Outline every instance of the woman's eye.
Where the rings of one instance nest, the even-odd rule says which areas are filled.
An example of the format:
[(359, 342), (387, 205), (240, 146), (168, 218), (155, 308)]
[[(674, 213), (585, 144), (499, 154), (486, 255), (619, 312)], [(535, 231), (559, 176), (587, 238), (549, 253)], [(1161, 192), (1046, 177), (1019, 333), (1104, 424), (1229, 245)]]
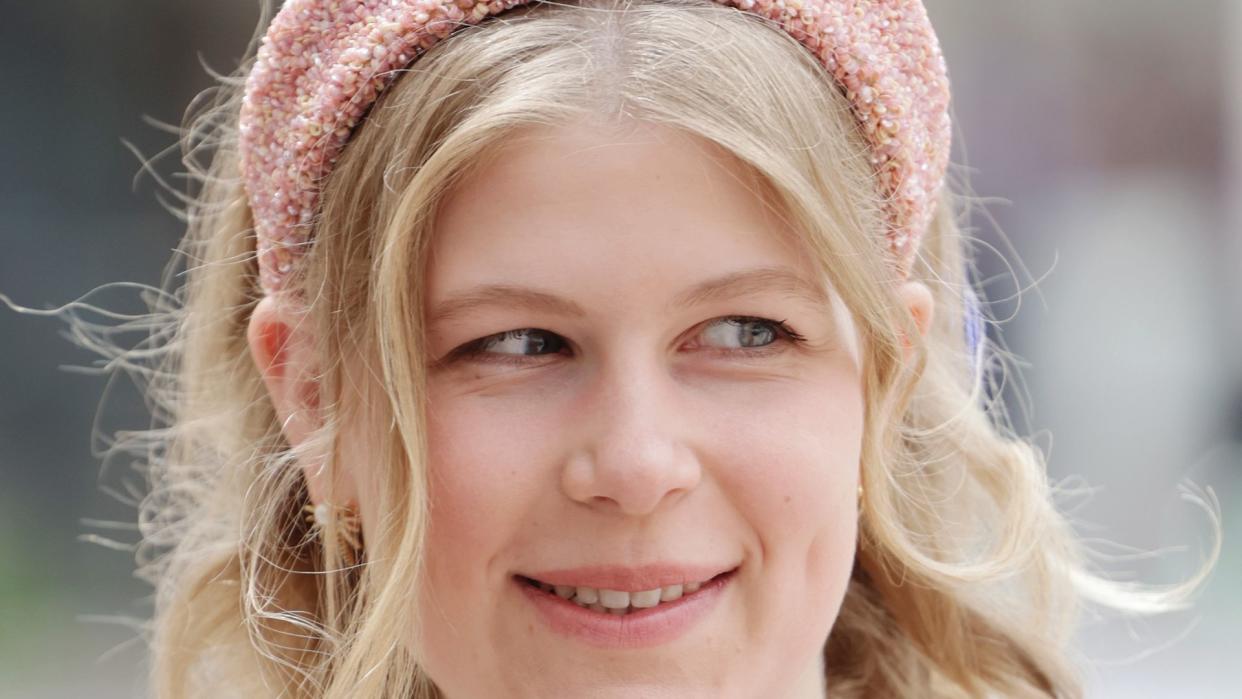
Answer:
[(805, 344), (808, 340), (792, 328), (784, 320), (778, 321), (754, 316), (727, 316), (709, 322), (698, 336), (697, 344), (718, 348), (721, 355), (745, 359), (760, 359), (780, 354), (794, 346)]
[[(790, 328), (785, 322), (750, 316), (727, 316), (710, 321), (697, 337), (696, 344), (718, 347), (722, 354), (752, 358), (764, 357), (781, 353), (791, 345), (803, 344), (807, 339)], [(453, 351), (448, 359), (456, 357), (479, 362), (519, 365), (527, 365), (543, 354), (555, 354), (566, 349), (568, 345), (558, 334), (536, 328), (523, 328), (493, 335), (475, 340)]]
[(726, 347), (745, 348), (767, 346), (780, 339), (781, 330), (775, 322), (758, 319), (747, 319), (731, 317), (718, 322), (713, 321), (701, 335), (709, 340), (709, 346), (713, 340)]
[(551, 332), (535, 328), (524, 328), (482, 338), (467, 345), (466, 352), (469, 356), (490, 355), (500, 355), (506, 357), (529, 357), (547, 353), (554, 353), (565, 347), (565, 343), (561, 337)]

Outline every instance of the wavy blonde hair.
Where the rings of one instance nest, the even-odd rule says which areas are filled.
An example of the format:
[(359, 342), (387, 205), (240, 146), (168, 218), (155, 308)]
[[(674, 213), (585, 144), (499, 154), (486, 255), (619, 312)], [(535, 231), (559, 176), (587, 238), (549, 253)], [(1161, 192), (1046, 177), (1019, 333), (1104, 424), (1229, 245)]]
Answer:
[[(1069, 644), (1082, 601), (1143, 613), (1177, 608), (1202, 581), (1213, 561), (1183, 585), (1155, 591), (1111, 582), (1088, 571), (1083, 549), (1057, 508), (1040, 451), (1011, 430), (993, 378), (1009, 356), (986, 343), (987, 372), (975, 373), (965, 338), (964, 299), (971, 293), (969, 239), (961, 230), (970, 200), (947, 187), (911, 276), (927, 284), (935, 299), (934, 322), (909, 365), (902, 360), (902, 338), (920, 336), (899, 299), (880, 237), (882, 204), (857, 126), (833, 80), (803, 47), (773, 24), (705, 0), (584, 1), (579, 3), (535, 3), (456, 33), (415, 62), (377, 102), (325, 184), (313, 245), (292, 283), (309, 299), (304, 321), (317, 339), (325, 424), (315, 442), (294, 451), (285, 441), (245, 338), (250, 312), (259, 299), (251, 217), (238, 175), (236, 127), (242, 82), (254, 54), (191, 109), (183, 137), (183, 160), (198, 186), (185, 197), (188, 231), (147, 317), (151, 342), (112, 358), (143, 376), (157, 422), (150, 431), (124, 435), (115, 449), (140, 452), (149, 470), (150, 490), (140, 505), (140, 572), (158, 588), (151, 628), (152, 690), (157, 696), (438, 697), (401, 634), (413, 622), (427, 520), (422, 293), (421, 276), (437, 207), (445, 193), (515, 128), (594, 118), (632, 118), (674, 126), (721, 146), (750, 167), (780, 214), (804, 240), (854, 316), (864, 342), (866, 406), (862, 467), (866, 490), (858, 554), (843, 605), (823, 651), (831, 697), (1080, 697), (1080, 663)], [(366, 534), (366, 560), (348, 567), (328, 537), (311, 537), (301, 509), (309, 502), (299, 459), (329, 453), (324, 468), (337, 468), (336, 436), (345, 423), (360, 417), (384, 450), (384, 522)], [(375, 380), (363, 387), (345, 381), (344, 357), (359, 358)], [(272, 16), (265, 5), (259, 32)]]

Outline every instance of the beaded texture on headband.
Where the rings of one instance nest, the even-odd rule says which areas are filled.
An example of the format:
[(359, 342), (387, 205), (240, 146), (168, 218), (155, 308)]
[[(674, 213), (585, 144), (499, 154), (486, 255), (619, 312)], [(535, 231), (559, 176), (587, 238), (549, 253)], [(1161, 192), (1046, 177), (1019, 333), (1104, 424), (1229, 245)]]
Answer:
[[(246, 82), (240, 122), (241, 171), (255, 223), (261, 287), (269, 294), (282, 288), (301, 252), (309, 245), (321, 187), (353, 131), (377, 98), (403, 68), (458, 27), (471, 24), (533, 0), (288, 0), (271, 23)], [(814, 54), (842, 88), (872, 150), (871, 160), (886, 200), (886, 240), (900, 278), (907, 277), (922, 235), (931, 220), (947, 168), (950, 149), (949, 84), (944, 57), (921, 0), (713, 0), (775, 22)]]

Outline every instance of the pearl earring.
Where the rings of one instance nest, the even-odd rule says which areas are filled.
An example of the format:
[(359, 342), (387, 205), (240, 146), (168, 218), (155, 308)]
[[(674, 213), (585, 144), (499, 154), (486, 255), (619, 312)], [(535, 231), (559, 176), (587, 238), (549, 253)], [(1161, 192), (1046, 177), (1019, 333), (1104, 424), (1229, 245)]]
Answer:
[(303, 509), (307, 513), (306, 520), (311, 526), (313, 532), (326, 544), (331, 540), (335, 543), (347, 565), (354, 565), (362, 548), (360, 519), (355, 508), (351, 505), (338, 506), (324, 501), (316, 504), (306, 504)]

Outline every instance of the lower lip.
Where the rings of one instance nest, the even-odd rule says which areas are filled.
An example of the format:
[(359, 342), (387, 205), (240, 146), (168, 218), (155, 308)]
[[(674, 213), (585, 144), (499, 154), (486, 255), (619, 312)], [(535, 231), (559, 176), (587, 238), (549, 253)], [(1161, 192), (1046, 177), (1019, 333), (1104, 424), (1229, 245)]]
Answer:
[(736, 571), (730, 571), (707, 582), (696, 592), (671, 602), (665, 602), (654, 607), (621, 615), (593, 611), (535, 587), (517, 578), (512, 578), (514, 583), (534, 606), (542, 619), (554, 632), (596, 647), (612, 649), (625, 648), (646, 648), (671, 642), (687, 633), (713, 610)]

